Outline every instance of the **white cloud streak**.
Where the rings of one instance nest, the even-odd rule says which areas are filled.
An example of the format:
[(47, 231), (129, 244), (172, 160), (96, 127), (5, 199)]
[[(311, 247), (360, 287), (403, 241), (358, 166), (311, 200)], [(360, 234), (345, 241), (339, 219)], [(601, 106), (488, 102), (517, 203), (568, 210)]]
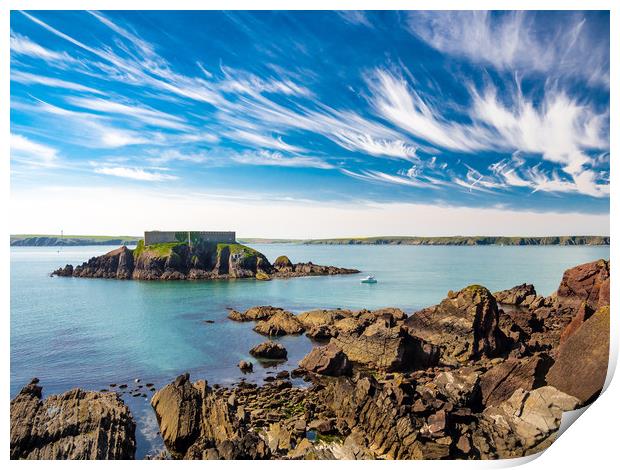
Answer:
[(34, 167), (44, 167), (49, 168), (57, 166), (58, 158), (58, 150), (49, 146), (35, 142), (21, 135), (12, 133), (10, 140), (11, 159), (16, 162)]
[(289, 167), (306, 168), (329, 169), (335, 168), (332, 165), (319, 158), (304, 156), (286, 156), (279, 152), (273, 152), (265, 150), (255, 152), (246, 152), (232, 156), (232, 160), (238, 163), (249, 165), (264, 166), (272, 166)]
[(417, 11), (410, 13), (408, 19), (411, 32), (439, 51), (471, 60), (478, 63), (489, 64), (500, 70), (512, 71), (517, 70), (523, 73), (541, 72), (558, 77), (575, 76), (585, 79), (589, 84), (609, 87), (609, 43), (593, 37), (591, 28), (583, 14), (572, 12), (554, 12), (557, 22), (546, 21), (543, 16), (538, 19), (535, 13), (523, 11), (504, 12), (474, 11)]
[(101, 167), (94, 170), (97, 173), (105, 175), (142, 181), (155, 182), (178, 179), (176, 176), (157, 172), (150, 171), (140, 168), (116, 167)]
[(17, 71), (13, 70), (10, 75), (11, 81), (24, 84), (44, 85), (49, 87), (60, 88), (76, 91), (86, 92), (96, 94), (100, 94), (103, 92), (90, 87), (56, 78), (43, 76), (21, 71)]
[[(589, 169), (596, 159), (587, 152), (593, 150), (604, 150), (608, 148), (608, 113), (598, 113), (589, 106), (570, 98), (566, 93), (552, 89), (547, 91), (542, 102), (537, 105), (523, 95), (517, 83), (508, 104), (499, 100), (495, 89), (489, 86), (481, 93), (470, 86), (471, 106), (466, 114), (457, 119), (446, 117), (438, 107), (429, 104), (403, 77), (379, 68), (369, 80), (373, 94), (371, 102), (381, 116), (419, 139), (446, 149), (468, 153), (479, 151), (522, 152), (541, 155), (543, 160), (559, 165), (563, 172), (573, 180), (571, 184), (561, 183), (557, 175), (546, 175), (541, 168), (522, 173), (522, 177), (529, 177), (534, 189), (555, 192), (575, 192), (596, 197), (606, 197), (609, 193), (608, 184), (599, 184), (600, 174)], [(463, 187), (463, 181), (458, 179), (454, 182)]]

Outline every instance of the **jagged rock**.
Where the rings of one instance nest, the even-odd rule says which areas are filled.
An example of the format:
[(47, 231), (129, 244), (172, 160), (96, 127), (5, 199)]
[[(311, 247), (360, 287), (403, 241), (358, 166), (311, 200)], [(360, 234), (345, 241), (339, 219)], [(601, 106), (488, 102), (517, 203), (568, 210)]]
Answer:
[(444, 395), (452, 403), (459, 406), (474, 408), (478, 406), (480, 401), (480, 372), (470, 368), (464, 367), (453, 371), (442, 372), (437, 375), (434, 381), (438, 391)]
[(562, 391), (578, 398), (583, 404), (597, 396), (602, 389), (606, 378), (609, 356), (610, 338), (610, 310), (607, 306), (599, 309), (576, 330), (559, 348), (556, 361), (549, 371), (546, 378), (547, 382)]
[(156, 392), (151, 399), (151, 404), (156, 414), (162, 437), (169, 451), (176, 454), (184, 454), (199, 434), (200, 413), (202, 396), (199, 389), (189, 381), (189, 374), (179, 375), (175, 381)]
[(272, 423), (266, 433), (266, 441), (272, 453), (284, 452), (288, 452), (291, 448), (291, 434), (289, 430), (284, 427), (279, 423)]
[(510, 398), (497, 406), (488, 407), (483, 413), (483, 418), (480, 423), (480, 427), (474, 434), (474, 445), (485, 454), (489, 442), (493, 442), (496, 451), (489, 450), (487, 455), (492, 458), (510, 458), (530, 455), (543, 450), (549, 446), (555, 438), (561, 422), (562, 412), (572, 410), (577, 407), (579, 400), (550, 386), (545, 386), (532, 391), (516, 390)]
[(509, 289), (492, 293), (498, 303), (510, 305), (520, 305), (530, 296), (536, 297), (536, 291), (533, 285), (524, 283)]
[(47, 460), (62, 459), (133, 459), (136, 451), (135, 424), (129, 410), (115, 392), (100, 393), (76, 389), (41, 400), (41, 389), (36, 378), (29, 384), (11, 401), (10, 408), (11, 421), (10, 426), (10, 451), (11, 459), (43, 459)]
[(342, 350), (351, 361), (362, 364), (375, 369), (380, 369), (388, 371), (407, 369), (423, 368), (428, 367), (436, 363), (438, 357), (437, 350), (420, 339), (411, 337), (402, 326), (391, 327), (383, 321), (379, 320), (364, 330), (361, 334), (340, 332), (337, 336), (329, 341)]
[(280, 311), (270, 316), (269, 319), (258, 322), (254, 328), (257, 333), (267, 336), (272, 336), (295, 335), (303, 333), (305, 329), (302, 323), (298, 320), (296, 316), (289, 312), (285, 311)]
[(298, 320), (308, 329), (315, 327), (328, 326), (333, 325), (337, 321), (352, 313), (351, 312), (337, 309), (331, 310), (313, 310), (301, 313), (297, 315)]
[(311, 262), (305, 263), (297, 263), (290, 266), (274, 266), (274, 276), (282, 278), (287, 278), (305, 276), (337, 275), (344, 274), (350, 274), (359, 273), (360, 271), (356, 269), (342, 268), (331, 266), (324, 266), (316, 265)]
[(320, 347), (315, 347), (309, 354), (305, 356), (299, 364), (300, 367), (308, 371), (322, 375), (335, 376), (349, 375), (351, 372), (351, 365), (345, 353), (335, 345), (330, 343), (326, 346)]
[(504, 352), (507, 347), (507, 338), (499, 327), (499, 314), (495, 299), (487, 289), (481, 286), (472, 285), (456, 293), (450, 292), (447, 297), (438, 305), (419, 311), (408, 318), (405, 322), (411, 335), (419, 338), (441, 349), (441, 359), (447, 363), (462, 362), (484, 356), (491, 357), (496, 356)]
[(602, 259), (597, 261), (580, 265), (572, 268), (565, 271), (556, 295), (558, 305), (572, 308), (577, 310), (584, 301), (590, 308), (595, 309), (609, 304), (609, 282), (610, 270), (608, 261)]
[(253, 370), (253, 364), (250, 362), (243, 360), (241, 361), (240, 361), (238, 365), (239, 369), (243, 372), (252, 372)]
[(336, 334), (333, 336), (337, 336), (337, 334), (345, 334), (349, 335), (354, 334), (359, 334), (369, 325), (370, 321), (362, 319), (358, 317), (351, 316), (347, 316), (343, 318), (334, 322), (332, 329)]
[(481, 376), (480, 385), (483, 406), (495, 406), (507, 400), (518, 389), (528, 391), (545, 385), (545, 377), (547, 372), (553, 361), (545, 354), (520, 359), (514, 358), (509, 358), (502, 362), (492, 367)]
[(269, 341), (257, 345), (250, 350), (250, 354), (258, 358), (264, 359), (279, 360), (283, 360), (287, 358), (287, 350), (281, 344)]
[(294, 266), (293, 264), (287, 256), (283, 255), (282, 255), (277, 258), (276, 259), (274, 263), (274, 268), (279, 271), (284, 272), (288, 271), (292, 271), (294, 270)]
[(565, 327), (560, 336), (560, 344), (562, 344), (580, 328), (588, 318), (590, 318), (595, 311), (585, 302), (582, 303), (577, 312), (569, 324)]
[(314, 340), (319, 341), (324, 341), (328, 340), (336, 334), (336, 330), (332, 327), (327, 325), (322, 325), (318, 326), (315, 326), (306, 331), (306, 336)]
[(405, 320), (407, 316), (401, 309), (393, 307), (380, 308), (382, 309), (373, 310), (371, 313), (377, 317), (388, 316), (392, 317), (396, 321)]
[(56, 270), (52, 272), (52, 276), (71, 277), (73, 274), (73, 267), (71, 264), (67, 264), (64, 268), (59, 268)]
[(266, 320), (279, 313), (290, 313), (279, 307), (265, 306), (256, 306), (248, 309), (244, 312), (239, 312), (230, 308), (229, 311), (228, 318), (232, 320), (241, 322), (248, 321), (255, 321)]
[(218, 396), (207, 385), (205, 381), (189, 382), (189, 374), (183, 374), (154, 395), (151, 402), (157, 417), (162, 437), (167, 448), (174, 457), (189, 459), (261, 459), (270, 457), (269, 449), (263, 440), (254, 432), (247, 428), (243, 415), (237, 407), (234, 400)]

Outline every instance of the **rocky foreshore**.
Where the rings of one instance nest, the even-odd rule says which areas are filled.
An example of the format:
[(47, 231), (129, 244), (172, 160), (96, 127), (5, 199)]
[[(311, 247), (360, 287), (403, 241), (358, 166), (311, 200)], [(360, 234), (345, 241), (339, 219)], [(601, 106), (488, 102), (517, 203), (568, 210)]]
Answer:
[(51, 272), (52, 276), (69, 277), (148, 280), (190, 280), (213, 279), (254, 278), (261, 280), (269, 280), (273, 278), (290, 278), (294, 277), (351, 274), (360, 272), (355, 269), (316, 265), (311, 262), (303, 263), (292, 263), (287, 256), (279, 256), (273, 264), (261, 253), (249, 247), (236, 243), (225, 244), (203, 243), (191, 246), (187, 243), (165, 243), (147, 246), (141, 241), (134, 250), (124, 246), (100, 256), (93, 257), (86, 262), (76, 267), (70, 264)]
[[(292, 371), (282, 371), (261, 386), (244, 380), (232, 387), (211, 386), (204, 380), (191, 381), (186, 373), (156, 392), (151, 401), (167, 451), (162, 457), (178, 459), (500, 459), (530, 455), (546, 449), (557, 436), (563, 413), (591, 403), (600, 394), (606, 377), (609, 349), (609, 261), (601, 260), (567, 269), (556, 293), (548, 297), (538, 296), (533, 285), (524, 284), (495, 294), (477, 284), (449, 294), (441, 303), (408, 315), (395, 307), (378, 310), (314, 310), (295, 315), (282, 308), (263, 306), (229, 313), (230, 320), (253, 322), (256, 331), (269, 337), (304, 333), (320, 343)], [(74, 391), (42, 401), (36, 384), (30, 384), (11, 403), (11, 458), (130, 458), (133, 431), (115, 394)], [(73, 452), (65, 442), (68, 431), (39, 436), (60, 396), (81, 393), (82, 403), (93, 403), (92, 414), (76, 413), (78, 426), (71, 427), (71, 442), (78, 441), (85, 451)], [(286, 348), (270, 339), (252, 349), (257, 361), (286, 358)], [(252, 362), (243, 361), (238, 366), (251, 375)], [(92, 432), (100, 422), (107, 424), (104, 433)], [(306, 387), (296, 386), (299, 377), (304, 379)], [(118, 438), (100, 439), (101, 434)]]

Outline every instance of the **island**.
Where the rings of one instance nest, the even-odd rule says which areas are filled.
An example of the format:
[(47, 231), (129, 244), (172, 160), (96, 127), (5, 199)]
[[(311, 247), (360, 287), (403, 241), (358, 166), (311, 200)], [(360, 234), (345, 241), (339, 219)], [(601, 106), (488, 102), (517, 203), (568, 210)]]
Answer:
[(154, 231), (145, 233), (144, 239), (139, 241), (135, 249), (122, 246), (101, 256), (93, 257), (86, 262), (76, 267), (69, 264), (54, 271), (51, 276), (93, 278), (101, 278), (145, 280), (191, 280), (253, 278), (260, 280), (268, 280), (278, 278), (348, 274), (359, 273), (356, 269), (317, 265), (311, 262), (299, 263), (292, 263), (287, 256), (279, 256), (272, 265), (261, 252), (236, 242), (235, 232), (164, 232)]

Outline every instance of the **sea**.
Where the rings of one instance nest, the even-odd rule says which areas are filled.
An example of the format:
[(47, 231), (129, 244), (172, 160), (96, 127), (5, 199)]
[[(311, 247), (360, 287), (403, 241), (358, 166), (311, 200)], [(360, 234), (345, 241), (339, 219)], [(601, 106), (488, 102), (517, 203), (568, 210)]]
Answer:
[[(360, 269), (361, 274), (260, 281), (250, 280), (186, 281), (131, 281), (50, 277), (51, 271), (68, 263), (76, 265), (113, 248), (98, 246), (66, 247), (11, 247), (10, 393), (12, 399), (33, 376), (39, 378), (45, 395), (63, 392), (75, 387), (93, 390), (110, 390), (110, 384), (128, 384), (122, 397), (130, 408), (137, 423), (137, 459), (164, 449), (155, 417), (149, 403), (152, 394), (143, 385), (152, 382), (156, 388), (162, 387), (181, 373), (189, 372), (192, 380), (206, 379), (209, 384), (231, 385), (243, 379), (259, 383), (266, 377), (282, 370), (291, 370), (315, 346), (305, 335), (276, 339), (288, 349), (288, 361), (277, 365), (261, 365), (248, 354), (250, 348), (267, 339), (252, 330), (253, 323), (237, 323), (227, 319), (227, 308), (242, 310), (258, 305), (279, 306), (296, 313), (317, 308), (374, 309), (384, 307), (399, 307), (408, 314), (441, 301), (449, 290), (457, 290), (472, 284), (481, 284), (493, 291), (505, 289), (525, 282), (534, 284), (538, 294), (548, 295), (556, 290), (565, 269), (579, 264), (609, 257), (609, 246), (441, 246), (252, 244), (271, 261), (284, 254), (294, 261)], [(243, 375), (236, 366), (241, 359), (255, 362), (254, 373)], [(359, 280), (370, 273), (376, 277), (377, 284), (363, 284)], [(140, 384), (147, 397), (135, 397), (126, 390), (136, 390)]]

